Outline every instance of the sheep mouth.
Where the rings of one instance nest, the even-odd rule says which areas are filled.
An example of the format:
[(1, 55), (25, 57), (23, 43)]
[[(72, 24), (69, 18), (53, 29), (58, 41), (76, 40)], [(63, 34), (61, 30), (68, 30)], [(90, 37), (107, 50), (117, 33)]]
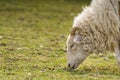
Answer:
[(68, 67), (71, 69), (75, 69), (78, 68), (78, 64), (76, 63), (75, 63), (71, 66), (72, 65), (68, 63)]

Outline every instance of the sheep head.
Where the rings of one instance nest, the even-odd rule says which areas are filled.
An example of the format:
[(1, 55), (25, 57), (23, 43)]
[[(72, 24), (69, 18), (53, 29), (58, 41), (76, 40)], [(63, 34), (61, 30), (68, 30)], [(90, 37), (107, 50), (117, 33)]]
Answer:
[(89, 42), (90, 44), (89, 39), (87, 39), (88, 34), (86, 34), (86, 32), (79, 27), (73, 27), (70, 33), (70, 34), (67, 39), (67, 55), (68, 67), (73, 68), (71, 69), (76, 69), (79, 65), (80, 64), (89, 56), (89, 46), (90, 48)]

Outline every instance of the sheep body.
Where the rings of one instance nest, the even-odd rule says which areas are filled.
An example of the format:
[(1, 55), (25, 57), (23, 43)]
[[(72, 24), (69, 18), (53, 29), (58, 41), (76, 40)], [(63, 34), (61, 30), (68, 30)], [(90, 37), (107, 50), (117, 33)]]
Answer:
[(119, 6), (118, 4), (119, 0), (92, 0), (91, 5), (85, 8), (84, 8), (83, 12), (80, 13), (74, 20), (72, 29), (69, 36), (68, 35), (67, 44), (67, 53), (68, 67), (75, 69), (76, 68), (92, 53), (97, 53), (95, 54), (102, 53), (103, 53), (107, 51), (115, 51), (117, 60), (118, 60), (118, 64), (120, 65), (120, 33), (119, 29), (120, 25), (119, 18)]

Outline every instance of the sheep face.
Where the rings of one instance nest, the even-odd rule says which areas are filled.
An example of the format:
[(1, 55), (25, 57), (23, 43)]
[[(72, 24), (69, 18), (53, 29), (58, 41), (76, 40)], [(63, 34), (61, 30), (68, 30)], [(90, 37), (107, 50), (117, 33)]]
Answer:
[[(88, 45), (84, 44), (83, 45), (83, 41), (86, 41), (84, 39), (87, 37), (82, 38), (84, 37), (82, 36), (81, 35), (76, 33), (77, 34), (71, 35), (69, 35), (67, 41), (67, 55), (68, 67), (70, 67), (72, 69), (76, 69), (89, 55), (88, 48), (91, 47), (87, 44)], [(86, 48), (82, 48), (85, 47), (86, 46)]]

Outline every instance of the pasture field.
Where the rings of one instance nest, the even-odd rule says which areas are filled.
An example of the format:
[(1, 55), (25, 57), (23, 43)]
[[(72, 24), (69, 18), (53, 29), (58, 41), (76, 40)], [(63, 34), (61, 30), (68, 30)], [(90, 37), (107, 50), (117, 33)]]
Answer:
[(67, 63), (66, 58), (66, 40), (70, 30), (74, 18), (82, 9), (81, 5), (88, 5), (90, 1), (86, 0), (0, 0), (0, 80), (120, 80), (120, 71), (118, 68), (116, 60), (113, 54), (109, 52), (109, 53), (102, 55), (98, 56), (94, 54), (87, 58), (87, 60), (81, 64), (79, 68), (75, 70), (72, 70), (68, 69), (66, 63)]

